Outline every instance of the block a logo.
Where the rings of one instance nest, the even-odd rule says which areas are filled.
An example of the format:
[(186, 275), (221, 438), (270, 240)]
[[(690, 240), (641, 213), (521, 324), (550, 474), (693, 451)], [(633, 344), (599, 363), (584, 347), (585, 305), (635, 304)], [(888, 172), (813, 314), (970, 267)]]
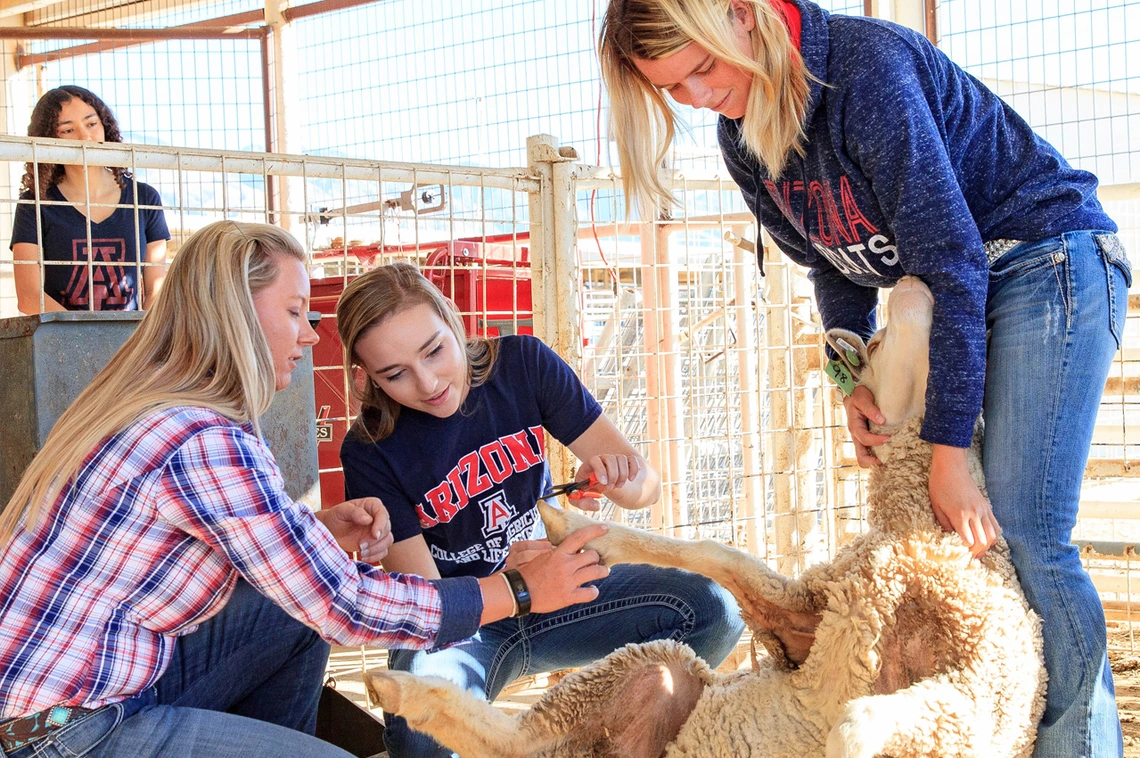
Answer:
[(515, 516), (518, 511), (507, 501), (504, 490), (499, 490), (478, 502), (484, 517), (482, 532), (484, 539), (503, 531)]

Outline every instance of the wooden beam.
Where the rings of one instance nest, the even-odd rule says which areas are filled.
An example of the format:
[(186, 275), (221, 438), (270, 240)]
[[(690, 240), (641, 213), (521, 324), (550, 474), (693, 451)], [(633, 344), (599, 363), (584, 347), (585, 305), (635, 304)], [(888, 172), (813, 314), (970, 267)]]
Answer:
[(1140, 394), (1140, 377), (1134, 376), (1123, 377), (1117, 376), (1111, 376), (1106, 380), (1105, 394), (1110, 395), (1117, 396), (1122, 394), (1127, 395), (1136, 395)]
[(260, 28), (249, 28), (230, 26), (212, 26), (203, 26), (138, 29), (94, 29), (47, 27), (0, 27), (0, 39), (35, 40), (76, 39), (88, 39), (102, 41), (128, 41), (134, 44), (152, 41), (176, 39), (229, 39), (234, 38), (257, 39), (261, 33)]
[(1100, 185), (1097, 192), (1098, 198), (1101, 202), (1107, 202), (1128, 201), (1140, 199), (1140, 182), (1129, 183), (1109, 185)]
[[(1094, 569), (1088, 573), (1099, 593), (1112, 593), (1120, 595), (1134, 596), (1140, 592), (1140, 573), (1130, 578), (1122, 573), (1109, 573)], [(1131, 547), (1133, 543), (1095, 543), (1094, 551), (1095, 557), (1114, 558), (1119, 559), (1123, 557), (1119, 552), (1106, 552), (1112, 550), (1121, 551), (1127, 547)]]
[[(1140, 461), (1133, 462), (1120, 459), (1091, 459), (1086, 466), (1083, 479), (1087, 480), (1127, 478), (1131, 479), (1140, 477)], [(839, 468), (855, 469), (858, 464), (852, 454), (853, 450), (849, 442), (845, 442), (842, 453), (836, 457), (835, 466)]]
[[(142, 27), (147, 26), (157, 28), (172, 25), (168, 22), (174, 9), (181, 15), (204, 10), (203, 16), (208, 14), (211, 0), (179, 0), (173, 9), (169, 0), (132, 0), (125, 4), (123, 0), (77, 0), (69, 3), (58, 2), (25, 14), (23, 21), (25, 26), (62, 26), (80, 28), (119, 28), (125, 23)], [(211, 19), (201, 23), (224, 25), (222, 19)], [(152, 18), (161, 20), (152, 22)]]
[(264, 18), (264, 12), (259, 10), (214, 19), (210, 25), (196, 23), (161, 29), (85, 29), (50, 27), (0, 27), (0, 39), (91, 39), (95, 42), (63, 48), (46, 53), (15, 55), (17, 69), (33, 65), (103, 52), (161, 40), (178, 39), (259, 39), (265, 36), (265, 27), (261, 24)]
[(301, 18), (358, 7), (375, 3), (380, 0), (321, 0), (317, 2), (288, 7), (281, 14), (288, 23)]
[(1079, 503), (1078, 518), (1083, 519), (1096, 519), (1133, 520), (1140, 519), (1140, 511), (1134, 501), (1123, 501), (1083, 500)]
[[(121, 29), (86, 26), (76, 27), (41, 26), (0, 28), (0, 39), (32, 40), (37, 39), (78, 39), (95, 41), (50, 52), (16, 56), (17, 68), (93, 54), (135, 45), (165, 40), (192, 39), (264, 39), (267, 33), (264, 10), (259, 10), (212, 19), (207, 23), (195, 23), (165, 28)], [(320, 0), (320, 1), (286, 9), (282, 15), (289, 22), (302, 18), (371, 4), (379, 0)], [(41, 7), (52, 4), (56, 0), (31, 0)], [(0, 16), (11, 15), (3, 11), (3, 3), (11, 0), (0, 0)]]
[(938, 21), (937, 14), (938, 0), (925, 0), (924, 27), (925, 35), (930, 42), (937, 46), (939, 41)]
[(1094, 479), (1121, 478), (1125, 477), (1132, 478), (1140, 477), (1140, 462), (1127, 462), (1121, 459), (1092, 459), (1088, 462), (1084, 475), (1084, 480)]
[[(263, 10), (250, 11), (186, 24), (178, 24), (174, 26), (163, 25), (162, 20), (170, 18), (170, 8), (161, 4), (162, 0), (144, 0), (131, 6), (130, 22), (140, 28), (171, 28), (201, 26), (230, 26), (259, 25), (265, 22)], [(52, 8), (25, 16), (25, 25), (31, 27), (107, 29), (123, 27), (124, 20), (117, 12), (118, 8), (114, 7), (86, 12), (81, 15), (65, 15), (50, 13), (56, 9)], [(193, 9), (204, 3), (198, 2), (187, 6), (179, 5), (179, 10)]]
[(1140, 620), (1140, 603), (1134, 603), (1130, 601), (1102, 601), (1107, 621), (1128, 621), (1130, 622)]

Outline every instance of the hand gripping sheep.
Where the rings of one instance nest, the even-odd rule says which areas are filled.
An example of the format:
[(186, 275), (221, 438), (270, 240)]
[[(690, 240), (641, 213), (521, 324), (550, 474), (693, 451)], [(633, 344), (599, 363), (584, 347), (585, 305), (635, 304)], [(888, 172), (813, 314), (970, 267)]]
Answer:
[[(734, 594), (750, 627), (769, 652), (750, 672), (714, 673), (685, 646), (669, 640), (628, 646), (562, 680), (527, 712), (514, 719), (443, 680), (393, 673), (373, 673), (367, 682), (384, 707), (466, 758), (652, 757), (753, 756), (767, 758), (978, 757), (1029, 756), (1043, 707), (1045, 682), (1039, 620), (1027, 607), (1002, 540), (980, 560), (972, 560), (958, 535), (943, 533), (932, 514), (926, 483), (932, 448), (918, 436), (924, 405), (933, 299), (925, 285), (910, 276), (900, 281), (890, 298), (888, 324), (866, 345), (856, 335), (836, 330), (827, 336), (834, 348), (842, 338), (859, 356), (847, 366), (875, 395), (892, 439), (874, 451), (884, 464), (870, 473), (868, 531), (840, 550), (832, 563), (811, 568), (796, 580), (778, 575), (752, 556), (711, 541), (688, 542), (660, 537), (616, 525), (590, 545), (610, 564), (635, 562), (686, 569), (711, 577)], [(552, 541), (558, 542), (589, 519), (539, 503)], [(981, 485), (980, 426), (970, 453), (971, 472)]]

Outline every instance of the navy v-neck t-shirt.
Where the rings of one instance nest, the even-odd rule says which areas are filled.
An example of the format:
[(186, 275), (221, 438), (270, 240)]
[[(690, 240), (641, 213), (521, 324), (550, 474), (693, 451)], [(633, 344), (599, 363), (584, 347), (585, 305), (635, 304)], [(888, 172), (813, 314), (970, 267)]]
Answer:
[[(88, 265), (51, 265), (51, 261), (87, 263), (88, 257), (87, 217), (73, 205), (40, 205), (43, 242), (41, 246), (37, 228), (35, 205), (23, 202), (16, 207), (11, 244), (28, 243), (42, 247), (44, 260), (44, 292), (69, 310), (136, 310), (140, 308), (139, 268), (132, 265), (140, 259), (139, 253), (151, 242), (170, 239), (159, 193), (146, 183), (138, 183), (138, 220), (135, 226), (134, 182), (127, 177), (118, 202), (121, 206), (102, 222), (91, 224), (90, 242), (95, 265), (89, 269), (94, 282), (88, 282)], [(48, 188), (46, 201), (67, 202), (56, 185)], [(21, 195), (21, 201), (32, 201), (35, 195), (27, 192)]]

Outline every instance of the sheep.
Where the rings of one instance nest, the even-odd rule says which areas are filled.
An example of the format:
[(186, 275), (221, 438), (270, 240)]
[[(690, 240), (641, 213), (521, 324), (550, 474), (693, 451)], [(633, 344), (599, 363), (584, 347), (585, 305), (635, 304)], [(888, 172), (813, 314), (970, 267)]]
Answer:
[[(921, 280), (907, 276), (895, 287), (888, 304), (888, 323), (866, 344), (852, 333), (832, 329), (826, 336), (853, 374), (874, 393), (892, 438), (874, 451), (884, 465), (870, 472), (868, 530), (839, 551), (832, 562), (811, 568), (795, 579), (778, 575), (753, 556), (709, 540), (688, 543), (613, 524), (606, 535), (591, 542), (607, 564), (634, 562), (688, 569), (712, 578), (735, 595), (747, 624), (769, 653), (747, 670), (724, 674), (713, 672), (684, 645), (670, 640), (627, 646), (565, 678), (528, 711), (513, 719), (444, 680), (372, 671), (366, 683), (379, 703), (466, 758), (505, 758), (762, 756), (769, 758), (1030, 756), (1044, 704), (1045, 683), (1040, 620), (1026, 605), (1003, 539), (976, 561), (954, 533), (944, 533), (934, 518), (926, 486), (932, 446), (919, 438), (926, 386), (933, 297)], [(591, 521), (587, 517), (539, 503), (552, 543)], [(971, 473), (984, 491), (980, 458), (980, 420), (969, 453)]]

